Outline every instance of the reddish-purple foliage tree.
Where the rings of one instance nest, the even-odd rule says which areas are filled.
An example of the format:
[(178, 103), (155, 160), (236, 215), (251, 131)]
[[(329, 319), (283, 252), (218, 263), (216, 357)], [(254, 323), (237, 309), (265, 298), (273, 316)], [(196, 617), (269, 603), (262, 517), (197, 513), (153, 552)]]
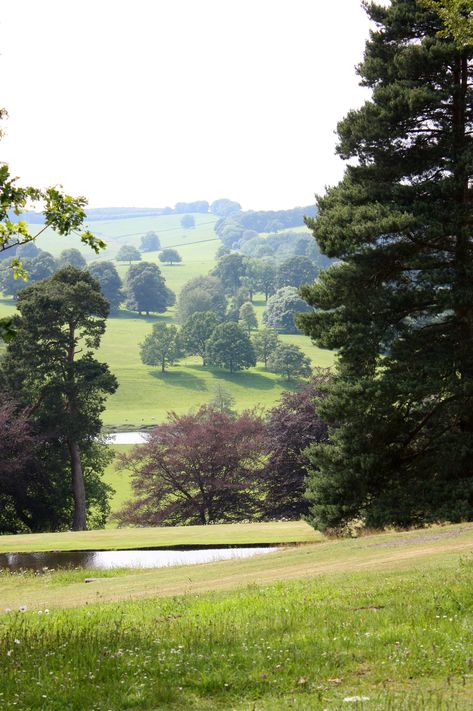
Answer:
[(262, 494), (262, 473), (267, 452), (266, 428), (261, 417), (253, 412), (245, 412), (236, 418), (208, 406), (203, 406), (197, 412), (184, 415), (170, 414), (167, 422), (158, 426), (151, 434), (146, 444), (134, 448), (131, 453), (120, 457), (119, 467), (131, 469), (134, 498), (114, 517), (122, 524), (152, 525), (206, 524), (222, 521), (237, 521), (254, 517), (258, 512)]
[(39, 441), (33, 431), (26, 412), (18, 409), (16, 403), (0, 394), (0, 533), (14, 533), (21, 529), (26, 530), (31, 529), (32, 515), (36, 507), (33, 494), (36, 475), (34, 457)]
[(265, 468), (265, 489), (264, 512), (266, 518), (282, 518), (297, 519), (307, 514), (309, 506), (304, 496), (307, 461), (303, 452), (310, 444), (328, 440), (327, 427), (317, 414), (317, 402), (323, 395), (323, 387), (330, 379), (329, 371), (320, 369), (305, 387), (294, 393), (284, 393), (278, 406), (270, 411), (267, 425), (269, 440), (268, 446), (271, 452)]

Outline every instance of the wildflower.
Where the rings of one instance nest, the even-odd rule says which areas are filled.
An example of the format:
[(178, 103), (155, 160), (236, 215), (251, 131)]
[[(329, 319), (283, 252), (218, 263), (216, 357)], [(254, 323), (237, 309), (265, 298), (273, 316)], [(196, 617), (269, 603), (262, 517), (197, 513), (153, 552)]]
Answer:
[(45, 609), (44, 612), (44, 614), (47, 614), (45, 615), (49, 614), (49, 609)]
[(14, 641), (14, 643), (18, 645), (20, 644), (20, 640), (15, 638)]
[(354, 696), (350, 697), (346, 697), (342, 700), (347, 703), (354, 703), (368, 701), (370, 697), (364, 696)]
[(8, 608), (8, 607), (4, 609), (4, 612), (7, 613), (11, 612), (11, 608)]
[(19, 611), (22, 613), (26, 612), (27, 611), (27, 607), (24, 605), (23, 605), (19, 607)]
[(8, 650), (7, 652), (7, 656), (10, 657), (12, 653), (13, 650)]

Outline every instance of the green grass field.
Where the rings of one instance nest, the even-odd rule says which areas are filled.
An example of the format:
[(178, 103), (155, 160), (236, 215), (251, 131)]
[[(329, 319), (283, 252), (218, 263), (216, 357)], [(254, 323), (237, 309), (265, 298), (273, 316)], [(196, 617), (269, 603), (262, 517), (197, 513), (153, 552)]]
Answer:
[(321, 541), (323, 537), (302, 520), (288, 522), (229, 524), (199, 526), (184, 526), (137, 528), (129, 528), (113, 530), (103, 530), (15, 535), (0, 535), (0, 553), (11, 552), (23, 552), (87, 550), (100, 550), (160, 548), (176, 546), (202, 546), (307, 543)]
[[(264, 371), (261, 366), (233, 374), (220, 369), (202, 368), (200, 358), (186, 358), (163, 374), (156, 368), (142, 365), (139, 354), (139, 345), (151, 330), (152, 324), (158, 321), (174, 323), (174, 307), (162, 315), (146, 318), (123, 310), (118, 317), (108, 319), (107, 330), (97, 357), (108, 363), (119, 382), (119, 389), (108, 401), (103, 417), (104, 425), (109, 428), (133, 429), (163, 421), (170, 410), (181, 413), (210, 401), (216, 384), (223, 385), (235, 398), (238, 410), (260, 406), (267, 408), (273, 406), (285, 390), (297, 387), (296, 383), (287, 383), (281, 377)], [(139, 245), (141, 235), (150, 230), (157, 231), (163, 246), (182, 244), (178, 249), (184, 259), (180, 265), (164, 266), (159, 263), (156, 253), (143, 254), (143, 259), (158, 262), (169, 287), (177, 294), (189, 279), (209, 272), (215, 264), (215, 252), (219, 245), (213, 230), (214, 216), (195, 214), (196, 228), (192, 230), (182, 230), (179, 214), (152, 218), (133, 218), (92, 223), (92, 229), (109, 243), (108, 249), (99, 255), (99, 259), (113, 259), (120, 246), (126, 243)], [(320, 349), (313, 345), (308, 337), (301, 335), (282, 335), (282, 341), (297, 344), (311, 359), (314, 366), (330, 367), (336, 358), (332, 352)], [(56, 255), (65, 247), (80, 246), (76, 240), (60, 238), (48, 229), (38, 240), (38, 246)], [(13, 300), (3, 299), (0, 303), (0, 317), (12, 313), (14, 306)], [(264, 299), (257, 295), (254, 305), (260, 322), (264, 307)], [(117, 265), (123, 277), (129, 265), (121, 263)], [(87, 258), (96, 258), (87, 247), (82, 249)]]
[(402, 711), (470, 710), (473, 696), (472, 621), (473, 593), (473, 529), (463, 525), (307, 545), (249, 559), (148, 571), (109, 571), (96, 583), (84, 584), (87, 571), (50, 571), (43, 574), (0, 574), (0, 599), (11, 611), (0, 616), (0, 708), (55, 711), (201, 710), (274, 711), (293, 709), (317, 711), (351, 709)]

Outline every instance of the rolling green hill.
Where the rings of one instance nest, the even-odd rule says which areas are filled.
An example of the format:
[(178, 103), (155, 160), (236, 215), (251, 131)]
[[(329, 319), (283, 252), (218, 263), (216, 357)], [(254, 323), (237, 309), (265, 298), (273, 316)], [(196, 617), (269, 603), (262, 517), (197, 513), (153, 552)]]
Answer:
[[(285, 389), (295, 387), (294, 383), (287, 383), (278, 376), (264, 371), (261, 366), (235, 374), (218, 369), (202, 368), (199, 358), (188, 357), (162, 375), (157, 368), (142, 365), (139, 355), (139, 344), (151, 330), (152, 324), (157, 321), (172, 323), (175, 319), (175, 307), (162, 315), (153, 317), (140, 317), (124, 310), (116, 317), (110, 318), (98, 357), (107, 362), (119, 380), (119, 389), (109, 400), (103, 417), (104, 425), (109, 428), (130, 429), (163, 421), (168, 411), (173, 410), (181, 413), (210, 401), (216, 384), (222, 384), (236, 399), (236, 405), (239, 410), (259, 405), (271, 407)], [(97, 256), (74, 240), (59, 237), (48, 229), (38, 239), (37, 246), (57, 256), (65, 247), (78, 247), (89, 261), (97, 259), (113, 259), (122, 244), (139, 245), (142, 235), (149, 231), (157, 232), (163, 247), (176, 246), (183, 259), (182, 263), (171, 266), (159, 264), (157, 252), (142, 253), (144, 260), (158, 263), (169, 287), (178, 295), (183, 285), (192, 278), (208, 273), (215, 264), (215, 253), (220, 243), (212, 229), (217, 217), (209, 214), (194, 213), (196, 228), (185, 230), (180, 225), (181, 215), (102, 220), (90, 224), (93, 231), (107, 242), (107, 249)], [(297, 344), (311, 359), (314, 366), (328, 367), (334, 363), (334, 354), (315, 347), (308, 338), (302, 335), (283, 335), (281, 340)], [(15, 303), (9, 299), (0, 300), (0, 317), (12, 313)], [(257, 295), (254, 304), (259, 320), (264, 310), (264, 299)], [(124, 278), (129, 264), (116, 263), (120, 274)]]

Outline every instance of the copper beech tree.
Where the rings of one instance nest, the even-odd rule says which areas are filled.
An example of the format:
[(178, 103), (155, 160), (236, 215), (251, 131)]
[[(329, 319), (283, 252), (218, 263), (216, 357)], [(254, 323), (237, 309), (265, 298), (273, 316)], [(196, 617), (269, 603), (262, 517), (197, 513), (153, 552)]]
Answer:
[(207, 524), (222, 521), (238, 521), (252, 517), (258, 508), (261, 497), (262, 476), (267, 448), (267, 441), (264, 422), (256, 412), (245, 412), (237, 417), (204, 405), (196, 412), (184, 415), (170, 414), (167, 422), (159, 425), (149, 436), (147, 443), (120, 457), (120, 468), (131, 470), (134, 498), (115, 517), (122, 524), (148, 525)]

